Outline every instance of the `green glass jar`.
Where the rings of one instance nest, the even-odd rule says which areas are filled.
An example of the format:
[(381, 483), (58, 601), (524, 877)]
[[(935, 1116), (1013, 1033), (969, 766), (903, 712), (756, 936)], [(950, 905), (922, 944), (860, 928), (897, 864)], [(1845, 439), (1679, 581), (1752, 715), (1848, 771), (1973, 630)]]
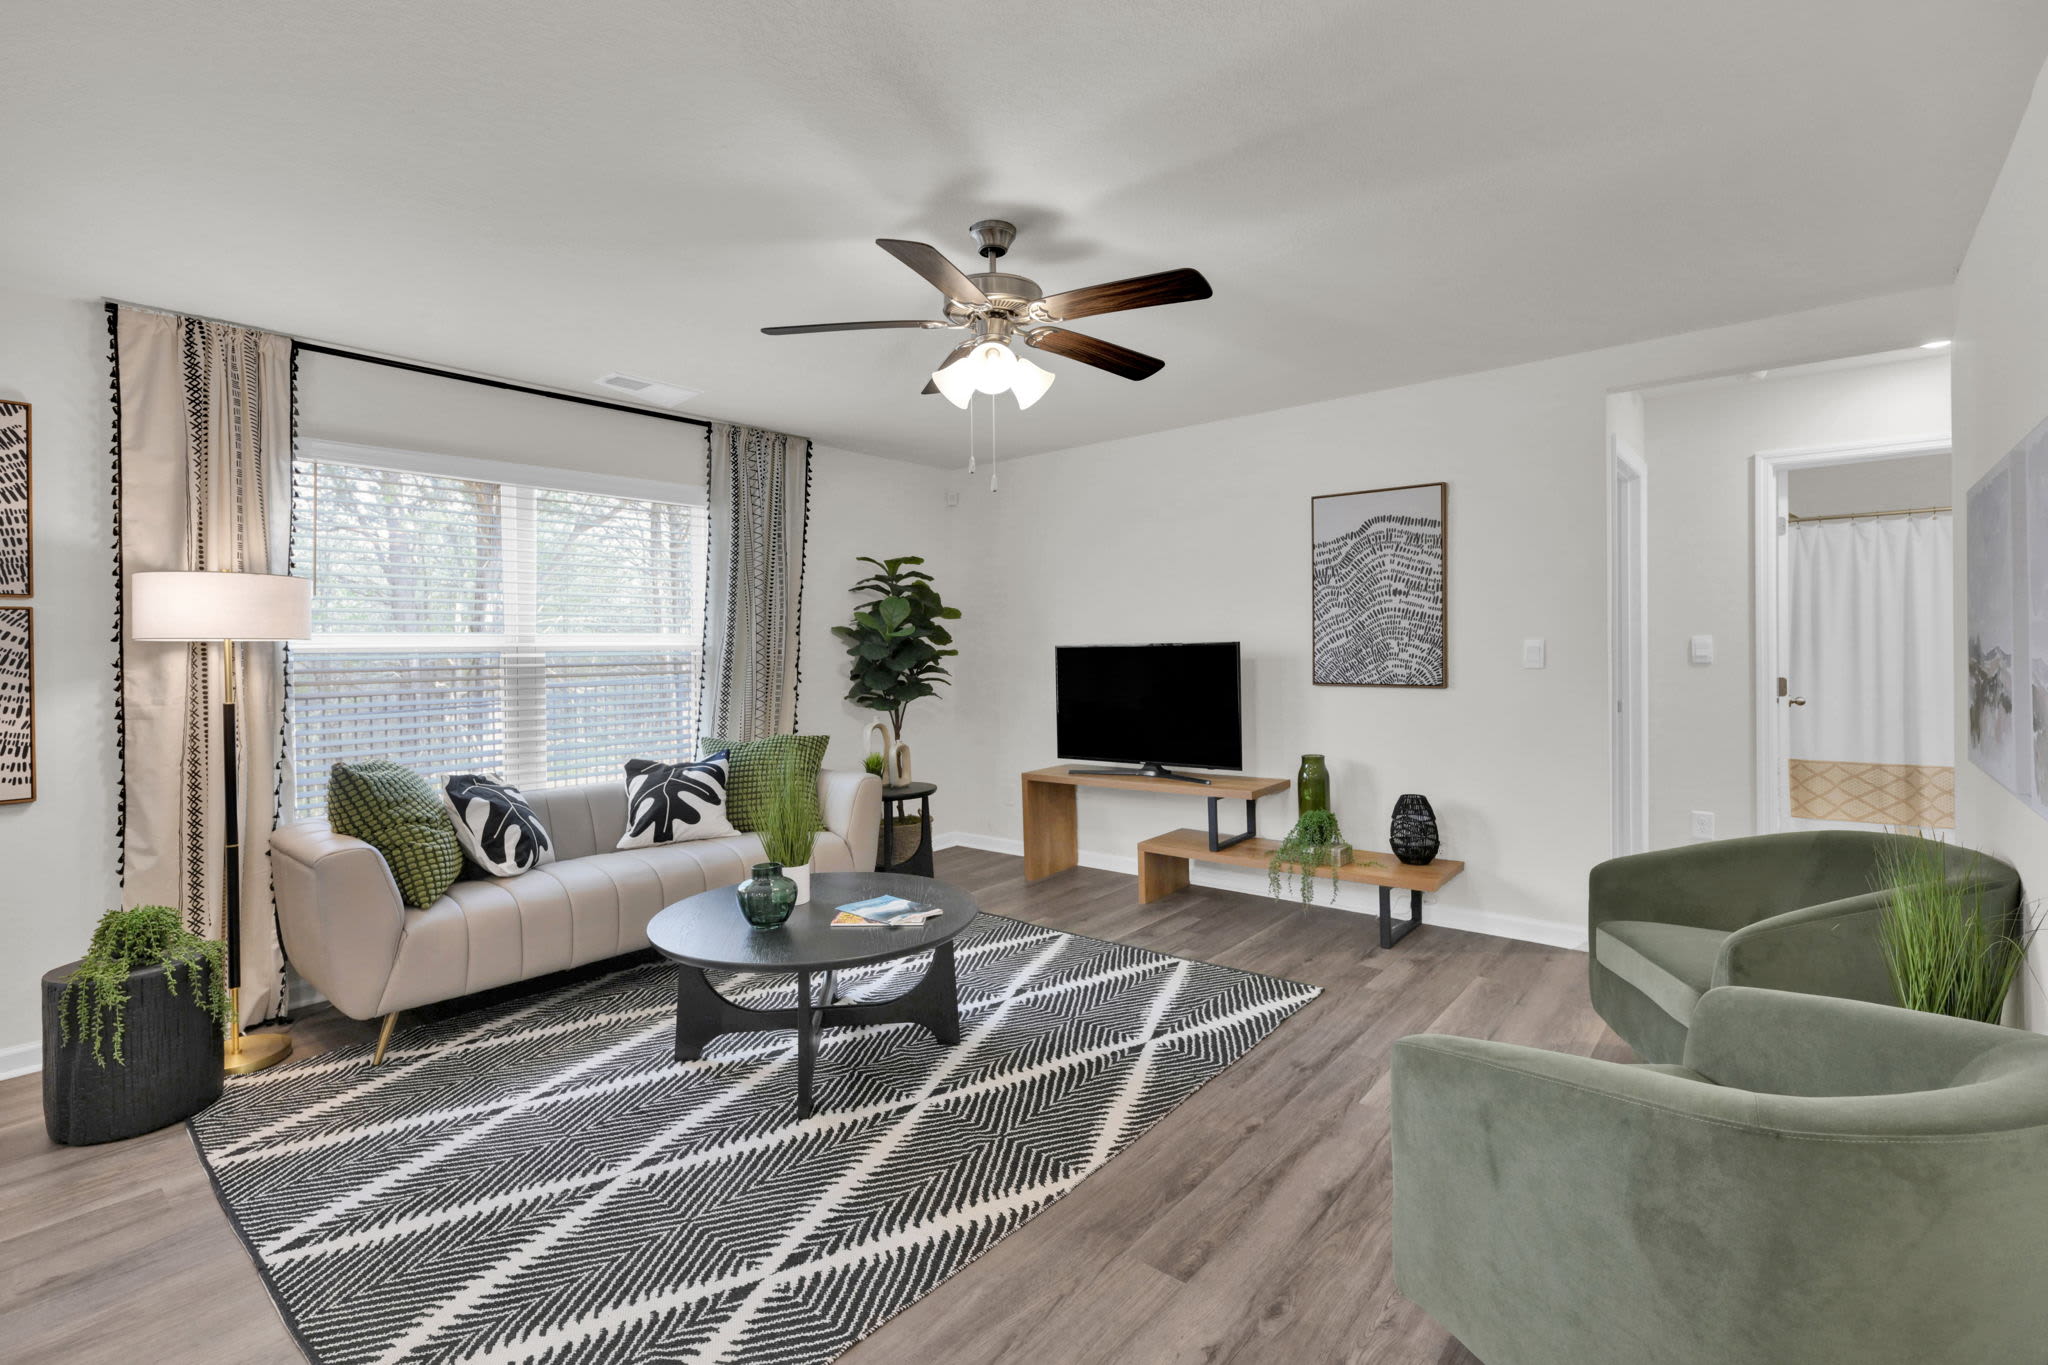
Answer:
[(1329, 778), (1323, 754), (1307, 754), (1302, 757), (1296, 780), (1299, 813), (1329, 810)]
[(786, 923), (796, 905), (798, 890), (795, 881), (782, 875), (782, 866), (774, 861), (753, 865), (751, 878), (737, 887), (736, 893), (742, 913), (751, 925), (758, 929), (775, 929)]

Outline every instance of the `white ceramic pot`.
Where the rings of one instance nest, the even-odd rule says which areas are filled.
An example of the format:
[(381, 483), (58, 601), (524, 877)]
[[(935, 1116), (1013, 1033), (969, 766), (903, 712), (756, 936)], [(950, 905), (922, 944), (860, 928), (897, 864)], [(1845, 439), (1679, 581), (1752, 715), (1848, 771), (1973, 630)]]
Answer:
[(799, 866), (785, 866), (781, 874), (794, 882), (797, 889), (796, 904), (801, 905), (809, 903), (812, 895), (811, 881), (812, 869), (809, 863)]

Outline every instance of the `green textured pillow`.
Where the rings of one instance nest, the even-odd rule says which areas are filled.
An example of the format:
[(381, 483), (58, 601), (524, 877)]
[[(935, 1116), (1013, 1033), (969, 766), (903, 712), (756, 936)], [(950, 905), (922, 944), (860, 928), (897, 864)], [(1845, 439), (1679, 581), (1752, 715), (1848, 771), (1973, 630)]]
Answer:
[(386, 759), (335, 763), (331, 769), (327, 805), (329, 822), (336, 833), (363, 839), (377, 849), (389, 865), (405, 905), (419, 909), (435, 903), (460, 876), (464, 856), (446, 809), (434, 787), (423, 776)]
[(819, 772), (830, 736), (789, 734), (738, 744), (708, 737), (700, 742), (700, 759), (726, 749), (731, 755), (727, 792), (727, 813), (737, 831), (752, 832), (758, 828), (758, 815), (769, 792), (787, 778), (800, 784), (809, 797), (814, 828), (825, 828), (816, 797)]

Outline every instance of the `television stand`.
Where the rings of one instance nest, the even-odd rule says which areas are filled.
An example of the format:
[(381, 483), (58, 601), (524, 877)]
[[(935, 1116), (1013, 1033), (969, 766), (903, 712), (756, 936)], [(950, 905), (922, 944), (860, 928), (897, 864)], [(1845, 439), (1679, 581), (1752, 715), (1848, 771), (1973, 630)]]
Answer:
[[(1035, 880), (1078, 866), (1078, 842), (1076, 788), (1084, 786), (1116, 790), (1201, 796), (1209, 802), (1207, 848), (1219, 852), (1256, 835), (1256, 799), (1289, 790), (1290, 780), (1226, 774), (1204, 779), (1148, 776), (1121, 771), (1101, 772), (1061, 765), (1022, 773), (1022, 816), (1026, 879)], [(1246, 803), (1246, 830), (1227, 837), (1218, 829), (1218, 808), (1222, 801), (1239, 799)]]
[(1148, 761), (1135, 768), (1106, 767), (1102, 768), (1071, 768), (1067, 770), (1071, 776), (1120, 776), (1152, 778), (1207, 785), (1213, 785), (1211, 779), (1190, 776), (1175, 772), (1160, 763)]

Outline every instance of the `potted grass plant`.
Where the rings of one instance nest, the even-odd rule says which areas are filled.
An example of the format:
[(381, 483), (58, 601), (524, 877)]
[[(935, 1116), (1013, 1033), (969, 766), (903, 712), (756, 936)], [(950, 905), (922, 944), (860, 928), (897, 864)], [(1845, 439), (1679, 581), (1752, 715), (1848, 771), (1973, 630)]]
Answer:
[(1879, 882), (1890, 895), (1879, 925), (1880, 944), (1899, 1003), (1908, 1008), (1990, 1023), (2001, 1022), (2007, 998), (2038, 924), (2030, 921), (2024, 910), (2008, 916), (1995, 913), (1982, 903), (1985, 892), (1967, 864), (1958, 875), (1943, 842), (1910, 834), (1896, 839), (1879, 854)]
[(801, 782), (793, 770), (788, 772), (770, 793), (755, 821), (766, 859), (782, 866), (782, 874), (797, 885), (797, 905), (808, 903), (811, 898), (811, 858), (819, 821), (815, 786)]
[(176, 911), (159, 905), (108, 911), (97, 925), (84, 958), (44, 975), (44, 1101), (46, 1126), (53, 1142), (84, 1146), (138, 1135), (186, 1118), (217, 1099), (222, 1089), (222, 1046), (230, 1009), (222, 944), (187, 931)]

